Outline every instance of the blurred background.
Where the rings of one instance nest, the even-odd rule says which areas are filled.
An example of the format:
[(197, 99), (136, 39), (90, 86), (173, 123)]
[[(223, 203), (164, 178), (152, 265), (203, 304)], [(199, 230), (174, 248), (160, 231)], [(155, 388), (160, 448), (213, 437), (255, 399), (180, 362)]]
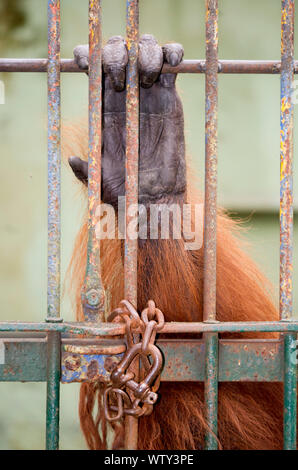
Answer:
[[(5, 105), (0, 105), (1, 170), (0, 175), (0, 320), (42, 321), (46, 315), (47, 189), (47, 74), (34, 73), (0, 74), (0, 78), (5, 84), (6, 97)], [(279, 257), (279, 75), (219, 75), (219, 114), (218, 157), (219, 204), (229, 209), (234, 215), (243, 219), (251, 254), (274, 284), (278, 299)], [(280, 59), (280, 0), (225, 0), (219, 2), (219, 59)], [(0, 383), (0, 449), (33, 449), (44, 448), (45, 434), (45, 384)], [(186, 59), (200, 59), (205, 57), (204, 0), (140, 0), (140, 33), (153, 33), (161, 44), (170, 41), (181, 42), (184, 46)], [(47, 56), (47, 0), (0, 0), (0, 57), (42, 58)], [(178, 85), (184, 105), (187, 152), (191, 160), (193, 171), (202, 183), (204, 172), (204, 75), (179, 75)], [(71, 254), (75, 235), (81, 221), (85, 204), (81, 200), (78, 186), (66, 165), (62, 173), (62, 272), (64, 276)], [(74, 45), (88, 43), (88, 0), (61, 0), (61, 57), (70, 58)], [(61, 386), (61, 449), (84, 449), (85, 445), (79, 429), (77, 407), (79, 385), (74, 384)], [(71, 122), (87, 116), (88, 82), (84, 74), (62, 74), (62, 116), (64, 121)], [(125, 35), (125, 0), (103, 0), (103, 38), (116, 34)], [(74, 320), (74, 315), (66, 293), (62, 303), (62, 315), (65, 320)], [(295, 281), (294, 286), (295, 311), (297, 315), (297, 243), (294, 252)], [(298, 233), (296, 226), (294, 236), (297, 242)], [(298, 209), (297, 196), (294, 207)]]

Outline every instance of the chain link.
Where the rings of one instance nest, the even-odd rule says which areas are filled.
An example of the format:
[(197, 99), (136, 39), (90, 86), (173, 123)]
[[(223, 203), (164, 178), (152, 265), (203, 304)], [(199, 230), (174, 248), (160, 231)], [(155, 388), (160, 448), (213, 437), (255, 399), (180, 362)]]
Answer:
[[(157, 393), (160, 383), (160, 374), (163, 362), (161, 353), (154, 343), (157, 332), (161, 331), (164, 325), (164, 317), (162, 312), (157, 308), (152, 300), (149, 300), (148, 307), (143, 310), (140, 316), (131, 304), (127, 300), (122, 300), (118, 308), (113, 311), (109, 316), (108, 321), (124, 321), (126, 325), (126, 330), (127, 350), (119, 364), (117, 364), (111, 373), (111, 385), (105, 390), (104, 397), (104, 406), (105, 416), (108, 421), (115, 421), (120, 419), (125, 415), (131, 415), (137, 417), (148, 415), (152, 413), (154, 404), (158, 397)], [(141, 359), (141, 367), (140, 382), (135, 381), (135, 376), (132, 372), (128, 371), (130, 365), (135, 359)], [(141, 333), (142, 338), (140, 342), (134, 343), (134, 333)], [(130, 394), (126, 393), (129, 389)]]

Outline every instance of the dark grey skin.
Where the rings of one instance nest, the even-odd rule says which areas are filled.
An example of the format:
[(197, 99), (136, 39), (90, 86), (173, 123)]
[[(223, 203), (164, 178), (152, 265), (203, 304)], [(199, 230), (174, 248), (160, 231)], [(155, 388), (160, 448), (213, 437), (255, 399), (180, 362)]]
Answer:
[[(139, 169), (139, 203), (145, 203), (156, 202), (175, 198), (182, 199), (186, 189), (185, 152), (183, 108), (175, 87), (176, 74), (160, 74), (163, 64), (167, 63), (176, 67), (182, 60), (184, 52), (181, 44), (170, 44), (160, 47), (152, 35), (142, 35), (139, 44), (140, 104), (140, 146)], [(102, 201), (117, 206), (118, 196), (125, 196), (125, 100), (126, 96), (125, 85), (126, 68), (128, 57), (125, 41), (121, 36), (113, 36), (104, 47), (102, 56), (104, 74), (103, 97), (102, 175)], [(69, 162), (74, 174), (86, 185), (88, 181), (88, 164), (78, 157), (70, 157)], [(74, 48), (74, 57), (80, 68), (88, 68), (88, 45), (81, 45)]]

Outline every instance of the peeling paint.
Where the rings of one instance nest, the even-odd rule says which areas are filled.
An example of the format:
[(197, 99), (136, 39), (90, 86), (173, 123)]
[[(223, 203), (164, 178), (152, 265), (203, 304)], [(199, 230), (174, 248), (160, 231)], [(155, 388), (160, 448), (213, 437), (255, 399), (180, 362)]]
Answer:
[(282, 5), (281, 38), (281, 84), (280, 139), (280, 319), (289, 320), (292, 316), (292, 286), (293, 264), (293, 176), (292, 172), (293, 154), (293, 117), (292, 86), (294, 78), (294, 0), (283, 0)]
[(102, 62), (101, 58), (102, 52), (101, 9), (101, 0), (89, 0), (89, 135), (88, 158), (88, 240), (87, 251), (86, 272), (81, 296), (85, 321), (92, 322), (103, 322), (105, 318), (106, 302), (106, 297), (101, 277), (100, 258), (100, 240), (96, 238), (97, 211), (101, 201), (101, 151), (102, 129)]

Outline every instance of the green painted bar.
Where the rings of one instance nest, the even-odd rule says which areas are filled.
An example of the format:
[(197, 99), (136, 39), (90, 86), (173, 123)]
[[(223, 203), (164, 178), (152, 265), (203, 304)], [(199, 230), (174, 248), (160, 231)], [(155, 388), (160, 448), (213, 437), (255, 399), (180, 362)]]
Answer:
[[(230, 340), (219, 339), (219, 381), (222, 382), (246, 381), (251, 382), (267, 381), (282, 382), (283, 378), (283, 342), (279, 340), (257, 340), (253, 339), (243, 340)], [(162, 374), (162, 380), (169, 381), (203, 381), (205, 376), (205, 345), (203, 340), (163, 340), (158, 340), (157, 344), (161, 349), (165, 358), (165, 363)]]
[[(205, 169), (204, 216), (204, 277), (203, 308), (203, 321), (207, 323), (216, 323), (216, 256), (217, 234), (217, 139), (218, 81), (218, 0), (205, 0), (205, 22), (206, 56), (205, 95)], [(205, 449), (210, 450), (217, 450), (218, 393), (218, 333), (206, 333), (202, 336), (205, 340), (205, 361), (204, 394), (205, 416), (208, 427), (205, 438)]]
[(1, 338), (0, 342), (2, 353), (2, 360), (0, 366), (0, 381), (7, 382), (35, 382), (46, 381), (47, 353), (46, 338), (35, 339), (11, 338)]
[(297, 438), (296, 434), (297, 424), (297, 338), (296, 334), (286, 334), (284, 337), (284, 450), (296, 450), (296, 442)]
[[(166, 322), (162, 332), (163, 334), (168, 333), (170, 334), (175, 333), (179, 334), (186, 333), (197, 334), (195, 333), (220, 332), (228, 332), (232, 333), (245, 332), (298, 332), (298, 320), (288, 322), (282, 321), (262, 322), (223, 322), (217, 323), (191, 322)], [(90, 323), (78, 322), (66, 322), (60, 323), (48, 321), (49, 322), (0, 322), (0, 332), (47, 332), (56, 331), (62, 333), (74, 335), (86, 335), (86, 337), (99, 336), (113, 336), (125, 334), (125, 325), (118, 323), (103, 323), (99, 326), (91, 326)]]
[(60, 384), (61, 364), (60, 360), (61, 352), (61, 342), (60, 333), (54, 332), (48, 333), (47, 348), (47, 406), (46, 429), (46, 450), (57, 450), (59, 447), (59, 417), (60, 395)]
[[(95, 327), (83, 322), (51, 322), (50, 319), (46, 322), (5, 322), (0, 322), (0, 332), (18, 332), (16, 333), (25, 332), (57, 332), (75, 335), (86, 335), (86, 337), (99, 336), (111, 336), (120, 335), (125, 333), (125, 327), (123, 324), (111, 323), (104, 323), (99, 326)], [(297, 323), (297, 332), (298, 330), (298, 321)]]
[(218, 407), (218, 357), (219, 353), (218, 342), (218, 333), (204, 333), (205, 343), (205, 382), (204, 386), (205, 406), (206, 419), (209, 425), (210, 429), (206, 434), (205, 439), (205, 446), (206, 450), (217, 450), (218, 446), (216, 437), (217, 435)]
[[(284, 352), (283, 340), (259, 340), (251, 339), (245, 340), (219, 339), (219, 382), (226, 382), (244, 381), (253, 382), (282, 382), (284, 374), (283, 364)], [(5, 348), (2, 357), (4, 357), (4, 363), (0, 365), (0, 381), (33, 382), (46, 381), (46, 365), (47, 349), (46, 338), (30, 338), (27, 334), (25, 338), (0, 337), (0, 343)], [(162, 374), (162, 381), (204, 381), (205, 373), (205, 345), (203, 340), (193, 339), (161, 339), (156, 343), (161, 350), (165, 359), (165, 363)], [(92, 344), (99, 345), (102, 340), (95, 340), (62, 338), (62, 345), (69, 344), (74, 344), (83, 346)]]

